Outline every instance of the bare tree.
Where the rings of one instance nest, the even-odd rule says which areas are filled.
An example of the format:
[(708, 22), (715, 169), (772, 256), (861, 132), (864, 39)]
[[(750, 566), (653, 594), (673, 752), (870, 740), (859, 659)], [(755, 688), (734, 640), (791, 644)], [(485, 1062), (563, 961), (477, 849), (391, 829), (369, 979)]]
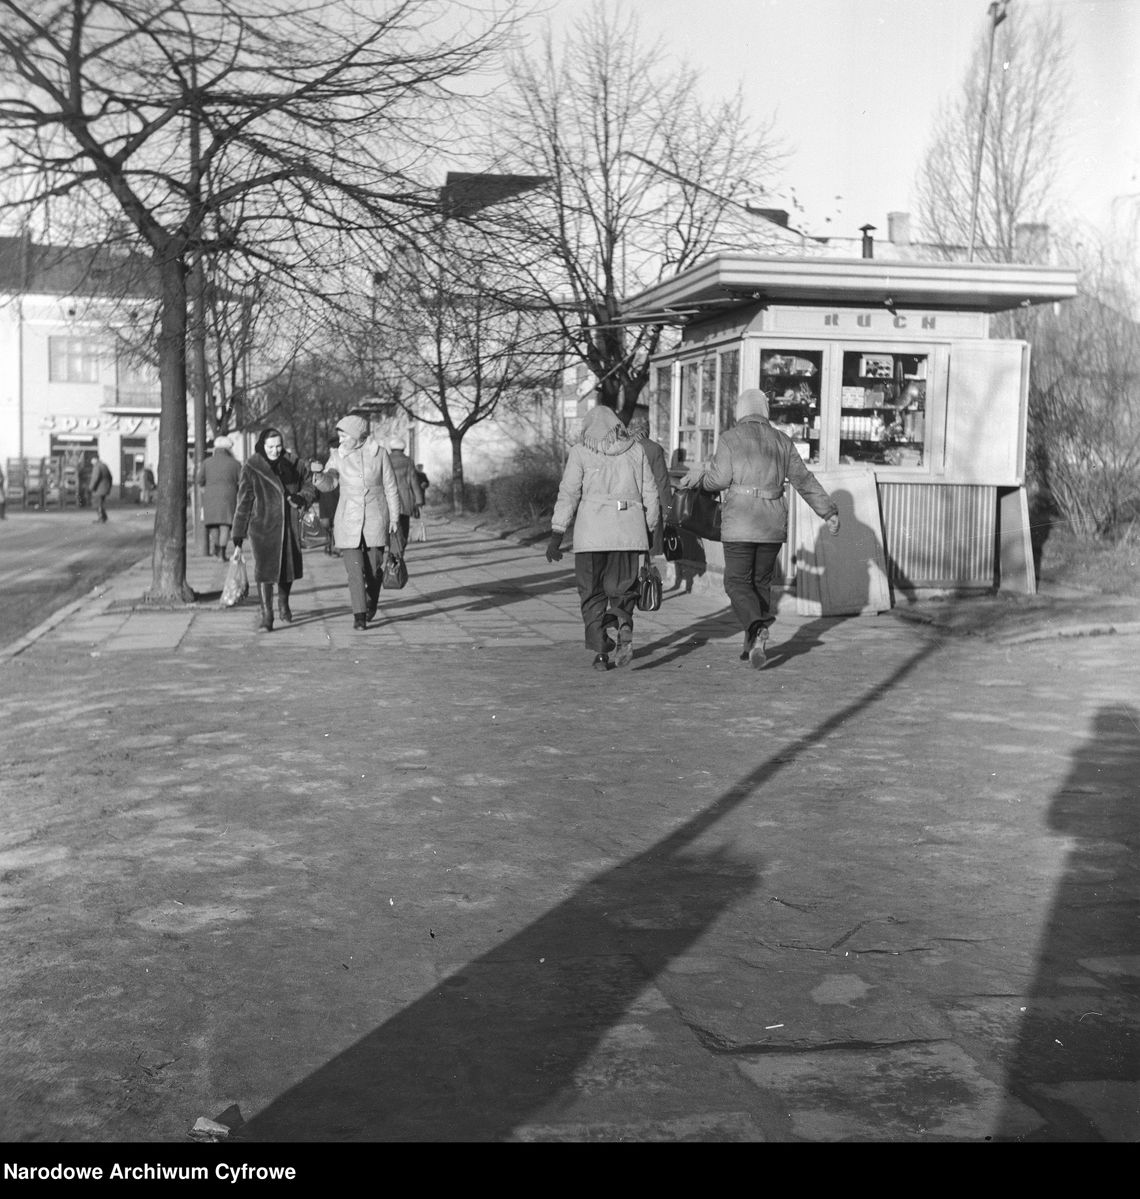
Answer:
[(515, 205), (502, 211), (499, 234), (507, 248), (519, 305), (549, 314), (563, 348), (573, 360), (585, 362), (598, 382), (601, 401), (628, 416), (649, 377), (648, 357), (657, 349), (663, 326), (628, 326), (621, 323), (622, 300), (717, 249), (757, 243), (757, 222), (747, 215), (747, 199), (760, 193), (780, 157), (769, 127), (754, 130), (745, 116), (740, 95), (721, 103), (705, 104), (698, 74), (668, 59), (660, 42), (643, 44), (635, 17), (625, 15), (619, 4), (598, 1), (559, 46), (548, 31), (536, 56), (514, 60), (507, 89), (491, 103), (494, 124), (486, 160), (548, 176), (550, 184), (518, 201), (528, 215), (520, 222)]
[(1029, 403), (1029, 455), (1037, 485), (1058, 516), (1080, 537), (1118, 538), (1140, 521), (1140, 326), (1135, 319), (1136, 301), (1135, 285), (1118, 252), (1098, 245), (1090, 238), (1083, 243), (1086, 247), (1078, 298), (1054, 310), (1052, 306), (1031, 309), (1019, 317), (1019, 332), (1035, 345)]
[(539, 315), (515, 307), (503, 297), (507, 286), (503, 267), (479, 252), (487, 243), (481, 230), (443, 227), (430, 254), (393, 254), (388, 270), (373, 278), (380, 306), (378, 331), (383, 342), (377, 353), (376, 394), (421, 423), (447, 431), (452, 451), (452, 510), (463, 512), (465, 492), (463, 440), (473, 427), (531, 399), (536, 389), (549, 389), (559, 360), (552, 353), (552, 334)]
[[(979, 37), (962, 92), (939, 110), (931, 141), (917, 179), (918, 216), (930, 240), (946, 248), (947, 257), (956, 257), (969, 243), (976, 175), (978, 184), (977, 231), (978, 257), (986, 261), (1023, 261), (1031, 245), (1018, 237), (1019, 226), (1046, 224), (1055, 217), (1056, 172), (1070, 88), (1068, 51), (1063, 18), (1052, 10), (1011, 8), (993, 30), (988, 22)], [(978, 173), (979, 142), (982, 150)]]
[(223, 254), (253, 274), (270, 272), (320, 291), (319, 263), (359, 235), (372, 239), (382, 230), (403, 230), (419, 211), (435, 210), (437, 197), (414, 182), (438, 116), (453, 103), (447, 81), (476, 67), (495, 49), (507, 26), (501, 21), (459, 36), (436, 33), (431, 23), (447, 6), (434, 0), (397, 0), (386, 6), (276, 0), (0, 0), (0, 123), (15, 148), (0, 176), (8, 205), (69, 207), (103, 229), (124, 218), (149, 254), (159, 281), (158, 361), (161, 384), (160, 478), (150, 599), (192, 599), (185, 577), (186, 549), (188, 279), (205, 280), (202, 261)]

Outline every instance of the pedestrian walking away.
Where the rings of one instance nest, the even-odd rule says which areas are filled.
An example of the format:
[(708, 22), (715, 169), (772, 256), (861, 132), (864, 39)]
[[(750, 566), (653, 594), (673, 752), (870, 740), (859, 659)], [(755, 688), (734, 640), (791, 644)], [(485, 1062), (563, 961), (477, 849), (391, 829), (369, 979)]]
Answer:
[(232, 443), (229, 437), (223, 435), (215, 438), (211, 457), (201, 463), (197, 472), (197, 482), (202, 491), (203, 522), (207, 532), (207, 554), (225, 561), (227, 544), (231, 533), (237, 501), (238, 487), (242, 469), (232, 453)]
[(333, 540), (345, 566), (352, 609), (354, 629), (364, 631), (377, 612), (381, 584), (384, 552), (394, 540), (397, 552), (402, 552), (398, 523), (400, 500), (395, 471), (388, 453), (369, 433), (368, 421), (351, 413), (339, 420), (336, 429), (338, 444), (324, 464), (315, 459), (310, 464), (312, 481), (317, 491), (325, 493), (339, 487), (340, 495), (333, 521)]
[(601, 671), (630, 664), (633, 653), (634, 615), (638, 592), (638, 572), (641, 555), (649, 550), (652, 533), (660, 518), (660, 503), (652, 469), (641, 442), (631, 437), (612, 409), (599, 406), (587, 412), (579, 440), (571, 447), (559, 487), (546, 554), (548, 562), (562, 559), (561, 543), (566, 530), (574, 522), (573, 545), (576, 579), (587, 647), (594, 653), (593, 667)]
[(815, 513), (825, 520), (832, 535), (838, 535), (840, 524), (837, 506), (803, 461), (790, 437), (770, 425), (768, 397), (762, 389), (746, 389), (738, 395), (736, 424), (721, 436), (710, 466), (690, 470), (679, 483), (680, 488), (698, 487), (722, 493), (721, 535), (724, 554), (724, 588), (733, 611), (744, 632), (744, 646), (739, 658), (758, 669), (764, 667), (770, 627), (775, 622), (771, 601), (772, 576), (781, 547), (787, 538), (788, 506), (785, 484), (789, 481)]
[(388, 446), (389, 455), (396, 477), (400, 503), (400, 509), (398, 522), (402, 546), (406, 547), (410, 540), (410, 523), (412, 516), (419, 517), (425, 496), (414, 467), (405, 450), (405, 444), (398, 440), (392, 440)]
[(664, 448), (649, 436), (649, 406), (640, 404), (635, 406), (628, 425), (630, 436), (641, 443), (649, 462), (657, 488), (661, 512), (661, 518), (653, 530), (651, 554), (661, 556), (664, 552), (664, 518), (671, 502), (672, 488)]
[(91, 464), (88, 489), (92, 501), (96, 509), (95, 523), (105, 523), (108, 519), (106, 508), (106, 502), (111, 492), (112, 486), (112, 477), (109, 467), (97, 456)]
[(304, 481), (296, 466), (285, 458), (283, 437), (278, 429), (266, 428), (259, 434), (253, 454), (241, 469), (232, 532), (235, 555), (239, 554), (248, 534), (253, 552), (253, 580), (257, 588), (259, 603), (259, 632), (272, 632), (274, 625), (274, 588), (277, 587), (277, 611), (283, 623), (291, 623), (293, 618), (289, 600), (293, 583), (303, 576), (303, 557), (295, 514), (304, 511), (317, 497), (312, 484)]

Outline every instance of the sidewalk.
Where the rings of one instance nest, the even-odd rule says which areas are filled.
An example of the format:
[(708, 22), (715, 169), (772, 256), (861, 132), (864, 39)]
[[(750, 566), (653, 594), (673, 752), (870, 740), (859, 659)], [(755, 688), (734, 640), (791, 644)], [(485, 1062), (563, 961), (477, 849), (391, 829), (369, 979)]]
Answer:
[[(583, 644), (571, 563), (451, 521), (409, 548), (409, 587), (382, 597), (377, 626), (354, 633), (341, 561), (308, 549), (290, 626), (257, 635), (255, 604), (146, 610), (149, 560), (42, 628), (0, 666), (0, 726), (5, 732), (0, 860), (0, 918), (11, 961), (2, 978), (0, 1135), (10, 1142), (186, 1142), (197, 1119), (241, 1111), (232, 1140), (290, 1145), (353, 1141), (1134, 1141), (1140, 1138), (1136, 952), (1140, 659), (1133, 636), (1056, 636), (1014, 644), (897, 617), (811, 618), (783, 601), (765, 671), (738, 662), (740, 635), (716, 589), (668, 593), (660, 613), (639, 615), (633, 666), (598, 675)], [(221, 589), (223, 565), (194, 559), (189, 582), (202, 596)]]

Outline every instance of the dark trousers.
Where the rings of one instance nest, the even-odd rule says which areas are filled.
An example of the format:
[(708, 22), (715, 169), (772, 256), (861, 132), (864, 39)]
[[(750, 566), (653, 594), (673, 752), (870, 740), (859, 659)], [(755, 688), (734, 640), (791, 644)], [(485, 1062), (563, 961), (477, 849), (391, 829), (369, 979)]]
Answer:
[(353, 614), (367, 613), (371, 601), (378, 597), (381, 580), (381, 567), (384, 551), (383, 547), (367, 547), (362, 542), (357, 548), (340, 550), (347, 576)]
[(641, 553), (631, 550), (575, 552), (575, 573), (584, 626), (586, 646), (596, 653), (607, 652), (606, 629), (618, 626), (632, 626), (638, 591), (638, 575)]
[(724, 558), (724, 588), (734, 614), (745, 633), (756, 623), (766, 627), (774, 623), (775, 617), (771, 609), (771, 581), (783, 542), (724, 542), (723, 546)]
[(398, 526), (400, 533), (400, 545), (405, 548), (410, 540), (410, 524), (411, 516), (405, 513), (401, 513), (398, 518)]
[(107, 497), (101, 494), (93, 495), (92, 500), (97, 512), (97, 520), (101, 522), (106, 522), (108, 518), (106, 508)]

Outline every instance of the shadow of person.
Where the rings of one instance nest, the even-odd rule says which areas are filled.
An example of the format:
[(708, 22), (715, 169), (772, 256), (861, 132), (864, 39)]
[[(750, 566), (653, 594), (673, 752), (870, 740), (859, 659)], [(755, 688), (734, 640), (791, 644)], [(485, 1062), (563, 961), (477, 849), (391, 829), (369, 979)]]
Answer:
[[(634, 653), (634, 670), (649, 670), (668, 665), (704, 646), (711, 640), (730, 639), (737, 631), (738, 627), (730, 608), (726, 607), (665, 636), (638, 646)], [(666, 651), (660, 656), (644, 661), (660, 649)]]
[[(1140, 916), (1140, 813), (1135, 783), (1140, 776), (1140, 710), (1123, 704), (1099, 709), (1090, 740), (1076, 753), (1067, 779), (1051, 801), (1049, 827), (1073, 841), (1040, 943), (1037, 965), (1007, 1073), (1006, 1091), (1019, 1103), (1008, 1105), (994, 1140), (1094, 1142), (1136, 1141), (1140, 1135)], [(1044, 1124), (1027, 1128), (1025, 1106), (1042, 1116)]]
[(841, 488), (830, 493), (839, 510), (840, 532), (834, 536), (825, 523), (820, 523), (814, 539), (814, 549), (799, 548), (796, 553), (796, 590), (798, 606), (802, 611), (818, 608), (818, 614), (824, 616), (857, 615), (885, 610), (890, 607), (890, 595), (887, 583), (881, 529), (874, 528), (858, 518), (851, 492)]
[(822, 635), (852, 617), (842, 616), (838, 617), (823, 617), (807, 622), (799, 627), (787, 640), (779, 641), (776, 636), (779, 629), (779, 623), (773, 627), (773, 640), (768, 643), (765, 671), (773, 670), (811, 652), (823, 644)]
[[(577, 1074), (608, 1032), (624, 1020), (636, 1024), (656, 1019), (652, 1000), (639, 1009), (638, 999), (670, 962), (695, 942), (725, 909), (759, 885), (759, 866), (724, 849), (696, 849), (691, 842), (709, 822), (698, 817), (642, 854), (592, 879), (571, 897), (513, 937), (475, 959), (278, 1098), (244, 1125), (235, 1139), (262, 1142), (490, 1142), (510, 1140), (515, 1129), (576, 1085)], [(746, 796), (744, 791), (713, 809), (735, 806)]]

